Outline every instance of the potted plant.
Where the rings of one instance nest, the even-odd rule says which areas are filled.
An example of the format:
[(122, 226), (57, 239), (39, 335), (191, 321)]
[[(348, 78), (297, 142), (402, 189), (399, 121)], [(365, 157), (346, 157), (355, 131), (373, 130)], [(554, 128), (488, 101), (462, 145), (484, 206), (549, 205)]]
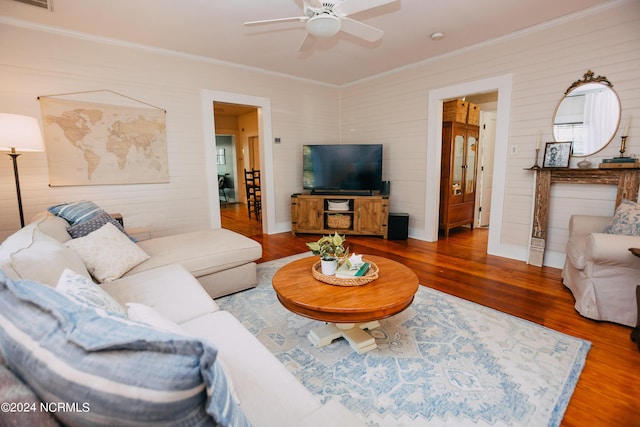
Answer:
[(339, 259), (344, 259), (348, 254), (348, 249), (345, 249), (344, 244), (346, 240), (346, 236), (340, 236), (336, 231), (334, 235), (324, 236), (315, 242), (308, 242), (307, 245), (314, 255), (319, 255), (321, 259), (322, 273), (326, 275), (334, 275), (337, 268)]

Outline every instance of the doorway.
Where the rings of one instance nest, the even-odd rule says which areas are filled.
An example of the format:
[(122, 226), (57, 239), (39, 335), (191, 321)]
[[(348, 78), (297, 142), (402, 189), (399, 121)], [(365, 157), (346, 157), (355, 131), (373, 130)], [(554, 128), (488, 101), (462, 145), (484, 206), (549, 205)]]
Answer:
[[(490, 223), (491, 197), (493, 178), (493, 162), (495, 139), (496, 108), (498, 92), (491, 92), (468, 95), (458, 98), (462, 103), (451, 100), (457, 107), (468, 104), (469, 108), (469, 120), (463, 119), (457, 112), (455, 124), (442, 125), (449, 131), (442, 133), (447, 136), (452, 132), (451, 138), (456, 138), (443, 144), (443, 154), (448, 159), (443, 159), (442, 166), (451, 168), (453, 176), (447, 178), (449, 185), (453, 184), (453, 193), (442, 193), (447, 186), (441, 183), (440, 199), (441, 199), (440, 215), (446, 215), (438, 220), (443, 228), (444, 236), (448, 237), (450, 229), (488, 228)], [(472, 120), (471, 107), (479, 114)], [(448, 160), (455, 152), (455, 159)]]
[[(248, 190), (247, 171), (258, 174), (260, 169), (260, 150), (258, 126), (258, 109), (252, 106), (219, 102), (214, 102), (214, 116), (216, 136), (217, 168), (220, 197), (221, 227), (249, 236), (262, 233), (261, 216), (256, 208), (256, 194), (260, 194), (260, 190), (251, 189), (251, 196)], [(260, 229), (260, 233), (255, 232)]]
[[(255, 112), (256, 129), (252, 136), (256, 136), (261, 174), (262, 203), (261, 208), (261, 221), (260, 228), (262, 232), (268, 234), (276, 231), (274, 197), (274, 181), (273, 152), (272, 145), (266, 141), (272, 141), (271, 110), (271, 99), (240, 94), (208, 90), (202, 90), (201, 95), (201, 105), (205, 145), (207, 182), (209, 186), (210, 223), (213, 228), (221, 228), (221, 220), (220, 200), (218, 196), (217, 153), (216, 148), (215, 133), (226, 125), (222, 124), (218, 125), (217, 121), (222, 120), (221, 116), (217, 118), (213, 106), (218, 103), (249, 107)], [(236, 134), (236, 165), (241, 163), (241, 156), (238, 156), (241, 134)], [(240, 179), (235, 179), (239, 190), (241, 190)], [(244, 168), (236, 167), (238, 176)], [(233, 134), (238, 130), (231, 132), (221, 132)], [(242, 133), (242, 127), (238, 128)], [(238, 194), (239, 199), (243, 196)]]
[(512, 85), (513, 75), (504, 75), (430, 90), (428, 96), (428, 115), (426, 172), (425, 217), (423, 235), (419, 237), (432, 242), (438, 241), (438, 216), (440, 173), (440, 168), (442, 132), (442, 104), (444, 100), (461, 97), (471, 93), (483, 93), (496, 91), (498, 95), (496, 107), (496, 131), (491, 202), (491, 211), (487, 253), (514, 259), (526, 259), (526, 251), (512, 245), (503, 244), (501, 240), (508, 144)]

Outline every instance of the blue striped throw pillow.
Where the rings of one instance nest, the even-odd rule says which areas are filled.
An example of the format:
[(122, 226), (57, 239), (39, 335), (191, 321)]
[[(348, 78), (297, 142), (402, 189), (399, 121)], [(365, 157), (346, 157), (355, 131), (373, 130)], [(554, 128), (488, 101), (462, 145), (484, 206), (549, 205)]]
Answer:
[(54, 415), (62, 422), (69, 425), (170, 426), (249, 426), (249, 422), (232, 398), (226, 378), (216, 358), (217, 350), (209, 344), (190, 337), (160, 331), (126, 319), (104, 314), (93, 308), (75, 302), (57, 290), (28, 280), (13, 281), (0, 270), (0, 349), (8, 367), (35, 391), (41, 400), (55, 408)]
[[(30, 388), (19, 379), (0, 362), (0, 395), (2, 399), (1, 403), (5, 405), (10, 405), (3, 410), (0, 410), (0, 426), (7, 427), (32, 426), (35, 427), (60, 427), (59, 423), (55, 421), (52, 414), (42, 411), (31, 411), (30, 409), (39, 407), (39, 401), (37, 397)], [(13, 408), (27, 408), (30, 410), (16, 411), (12, 411)]]
[(104, 211), (101, 208), (91, 201), (79, 201), (77, 202), (67, 203), (49, 207), (48, 211), (55, 215), (64, 219), (70, 223), (71, 226), (89, 220)]

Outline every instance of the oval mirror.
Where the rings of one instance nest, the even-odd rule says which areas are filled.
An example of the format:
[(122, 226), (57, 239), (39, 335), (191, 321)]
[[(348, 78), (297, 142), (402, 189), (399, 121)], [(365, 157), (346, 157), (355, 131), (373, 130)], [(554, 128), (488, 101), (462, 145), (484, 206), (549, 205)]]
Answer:
[(556, 108), (553, 118), (553, 134), (555, 142), (572, 141), (572, 157), (584, 157), (592, 155), (603, 149), (614, 137), (620, 123), (621, 105), (617, 93), (612, 89), (613, 85), (603, 76), (594, 77), (594, 72), (588, 71), (582, 80), (575, 81), (568, 89)]

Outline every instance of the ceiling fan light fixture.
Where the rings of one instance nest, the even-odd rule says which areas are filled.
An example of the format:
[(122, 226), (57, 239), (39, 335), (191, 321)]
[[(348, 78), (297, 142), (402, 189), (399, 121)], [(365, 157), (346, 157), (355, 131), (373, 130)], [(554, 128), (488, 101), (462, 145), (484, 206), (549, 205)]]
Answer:
[(319, 38), (326, 37), (331, 37), (337, 34), (341, 28), (341, 20), (334, 16), (327, 14), (320, 14), (309, 19), (307, 23), (307, 31), (312, 35)]

